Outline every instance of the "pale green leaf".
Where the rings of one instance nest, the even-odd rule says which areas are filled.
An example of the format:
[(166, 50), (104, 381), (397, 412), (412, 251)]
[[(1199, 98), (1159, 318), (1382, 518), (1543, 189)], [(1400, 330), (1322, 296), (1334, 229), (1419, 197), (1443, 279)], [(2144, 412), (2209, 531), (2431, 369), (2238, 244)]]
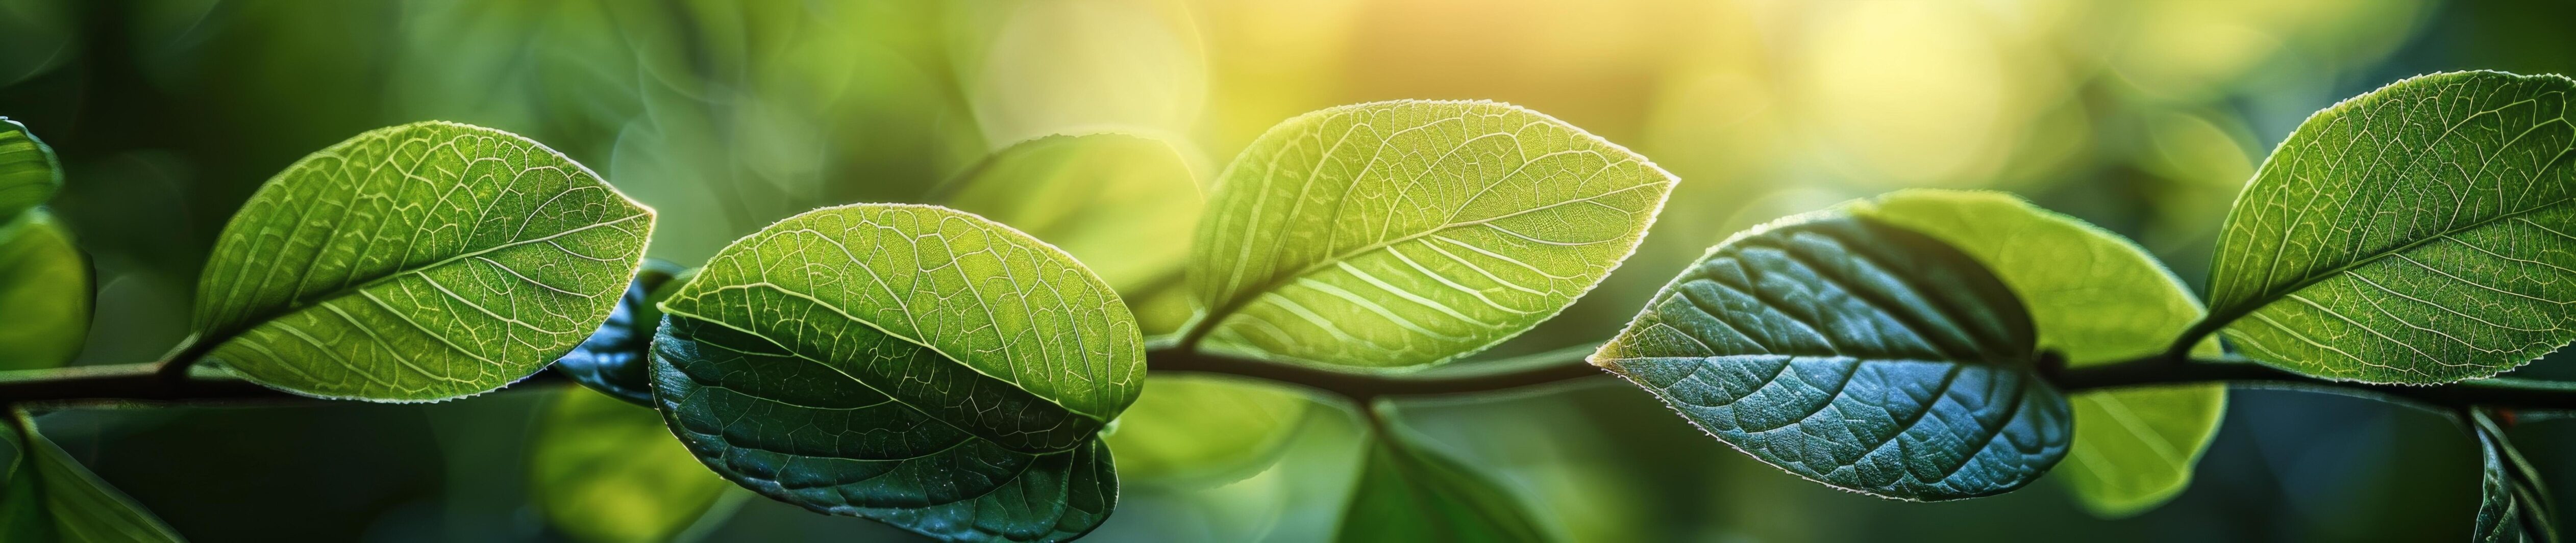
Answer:
[(684, 274), (693, 273), (667, 261), (648, 258), (605, 321), (585, 340), (555, 362), (555, 368), (581, 385), (640, 406), (651, 406), (649, 346), (662, 318), (657, 304), (677, 290), (673, 282), (685, 282)]
[(59, 163), (52, 149), (28, 131), (24, 125), (0, 116), (0, 224), (6, 224), (17, 216), (49, 200), (64, 182)]
[(1483, 542), (1498, 543), (1523, 543), (1555, 540), (1536, 520), (1535, 516), (1512, 492), (1489, 475), (1429, 447), (1407, 431), (1380, 425), (1373, 438), (1335, 539), (1341, 543)]
[(2576, 133), (2565, 117), (2573, 82), (2562, 76), (2525, 76), (2496, 72), (2454, 72), (2406, 79), (2319, 111), (2290, 135), (2260, 169), (2226, 220), (2212, 267), (2210, 318), (2247, 357), (2285, 369), (2333, 379), (2381, 383), (2432, 384), (2493, 376), (2576, 340), (2576, 209), (2576, 172), (2565, 167)]
[(58, 222), (43, 210), (32, 210), (0, 226), (0, 324), (0, 350), (0, 369), (16, 370), (53, 368), (68, 364), (82, 347), (91, 318), (92, 300), (91, 272), (85, 259)]
[(1189, 229), (1199, 221), (1203, 204), (1194, 177), (1179, 153), (1160, 140), (1126, 134), (1105, 133), (1081, 135), (1056, 135), (1020, 142), (995, 152), (943, 189), (948, 196), (938, 203), (1006, 224), (1057, 247), (1072, 255), (1126, 297), (1179, 280), (1180, 264), (1187, 255)]
[(816, 210), (781, 221), (724, 249), (662, 306), (667, 317), (654, 343), (655, 398), (672, 429), (711, 469), (758, 493), (820, 512), (867, 517), (946, 540), (1064, 540), (1087, 533), (1104, 519), (1115, 502), (1116, 484), (1108, 453), (1094, 436), (1138, 396), (1144, 377), (1142, 346), (1133, 318), (1108, 286), (1067, 255), (1018, 231), (970, 214), (929, 206), (862, 204)]
[(1130, 482), (1159, 482), (1191, 487), (1204, 487), (1233, 482), (1258, 472), (1273, 461), (1306, 415), (1312, 402), (1301, 394), (1273, 386), (1224, 378), (1185, 376), (1151, 376), (1142, 396), (1119, 417), (1114, 429), (1103, 437), (1117, 457), (1120, 476)]
[[(2204, 312), (2189, 288), (2131, 241), (2074, 218), (2044, 210), (2006, 193), (1908, 189), (1849, 206), (1853, 213), (1930, 235), (1977, 259), (2017, 294), (2029, 310), (2041, 349), (2058, 353), (2072, 367), (2112, 363), (2161, 353)], [(2188, 486), (2195, 464), (2221, 424), (2225, 409), (2226, 387), (2223, 382), (2081, 393), (2069, 397), (2075, 413), (2075, 438), (2067, 459), (2055, 472), (2082, 503), (2097, 515), (2114, 518), (2142, 513), (2172, 498)], [(2215, 338), (2197, 344), (2196, 355), (2220, 355)]]
[(1889, 498), (1934, 501), (2000, 494), (2033, 482), (2063, 457), (2071, 440), (2072, 415), (2064, 398), (2036, 374), (2036, 332), (2020, 300), (1972, 257), (1924, 234), (1835, 210), (1793, 217), (1738, 234), (1717, 246), (1663, 289), (1628, 327), (1589, 359), (1649, 391), (1720, 440), (1791, 473), (1832, 486)]
[(209, 355), (253, 382), (315, 397), (391, 401), (435, 401), (486, 392), (528, 376), (587, 338), (610, 313), (636, 270), (654, 219), (651, 211), (626, 198), (585, 168), (536, 142), (502, 131), (453, 123), (425, 122), (371, 131), (308, 156), (269, 181), (246, 202), (221, 234), (199, 283), (195, 341), (214, 343)]
[(623, 403), (620, 398), (589, 390), (567, 390), (540, 417), (530, 449), (530, 489), (534, 501), (553, 526), (580, 541), (595, 543), (644, 543), (669, 541), (702, 522), (731, 513), (724, 498), (731, 485), (711, 472), (672, 435), (654, 410)]
[(1476, 352), (1530, 329), (1591, 289), (1634, 250), (1677, 180), (1643, 157), (1551, 117), (1507, 104), (1487, 102), (1392, 101), (1329, 108), (1282, 122), (1257, 139), (1220, 175), (1191, 256), (1189, 279), (1207, 315), (1190, 334), (1206, 347), (1244, 354), (1361, 367), (1404, 367), (1438, 363)]
[(2485, 408), (2467, 409), (2466, 420), (2480, 447), (2483, 463), (2481, 482), (2482, 501), (2473, 526), (2473, 541), (2479, 543), (2551, 543), (2559, 540), (2553, 501), (2541, 481), (2539, 473), (2508, 440), (2502, 428)]
[(0, 430), (0, 437), (12, 454), (4, 482), (0, 482), (0, 541), (35, 543), (148, 543), (184, 541), (180, 535), (130, 498), (103, 481), (58, 446), (37, 432), (35, 422), (24, 411), (10, 410), (8, 428)]

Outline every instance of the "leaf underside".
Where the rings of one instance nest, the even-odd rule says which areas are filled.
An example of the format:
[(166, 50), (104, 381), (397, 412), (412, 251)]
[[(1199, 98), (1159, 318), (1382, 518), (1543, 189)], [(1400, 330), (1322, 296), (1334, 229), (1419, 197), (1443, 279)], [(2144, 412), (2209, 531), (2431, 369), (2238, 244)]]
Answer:
[(1257, 139), (1221, 174), (1197, 233), (1188, 275), (1207, 314), (1205, 346), (1247, 354), (1362, 367), (1403, 367), (1437, 363), (1469, 354), (1530, 329), (1592, 288), (1633, 251), (1675, 182), (1673, 177), (1642, 157), (1552, 118), (1519, 107), (1489, 102), (1396, 101), (1333, 107), (1283, 122)]
[(1349, 501), (1336, 541), (1340, 543), (1436, 541), (1514, 543), (1547, 541), (1551, 539), (1507, 488), (1456, 460), (1413, 443), (1395, 441), (1410, 438), (1405, 436), (1379, 435), (1370, 448), (1358, 482)]
[(2576, 337), (2576, 191), (2576, 175), (2565, 166), (2576, 137), (2566, 117), (2572, 81), (2560, 76), (2524, 76), (2495, 72), (2457, 72), (2414, 77), (2319, 111), (2283, 142), (2240, 197), (2221, 234), (2211, 278), (2211, 314), (2226, 323), (2225, 335), (2252, 358), (2281, 368), (2329, 378), (2380, 383), (2443, 383), (2490, 376), (2528, 362)]
[(185, 540), (162, 521), (84, 467), (68, 453), (36, 432), (35, 422), (22, 411), (2, 415), (16, 418), (0, 431), (0, 441), (15, 453), (0, 489), (0, 540), (33, 543), (66, 542), (177, 542)]
[(226, 226), (200, 281), (195, 323), (199, 341), (222, 342), (207, 355), (260, 384), (309, 396), (386, 401), (438, 401), (489, 391), (530, 375), (589, 336), (614, 307), (638, 265), (654, 217), (581, 166), (533, 141), (500, 130), (431, 121), (368, 132), (304, 158), (260, 188)]
[(656, 259), (647, 259), (606, 320), (587, 338), (555, 363), (556, 368), (578, 383), (613, 397), (641, 406), (653, 406), (650, 387), (652, 371), (648, 357), (649, 347), (661, 319), (652, 296), (683, 271), (676, 265)]
[(1922, 234), (1833, 211), (1792, 218), (1742, 234), (1718, 246), (1667, 286), (1620, 335), (1590, 360), (1646, 389), (1713, 436), (1769, 464), (1827, 485), (1888, 498), (1933, 501), (1992, 495), (2021, 488), (2061, 460), (2072, 437), (2067, 400), (2033, 373), (2035, 332), (2021, 304), (2006, 287), (1969, 256)]
[(2556, 519), (2554, 506), (2536, 471), (2507, 439), (2502, 429), (2484, 408), (2468, 410), (2468, 422), (2479, 443), (2483, 460), (2481, 484), (2482, 500), (2473, 528), (2473, 541), (2481, 543), (2551, 543), (2559, 540), (2555, 526)]
[(667, 316), (653, 345), (654, 395), (667, 423), (709, 468), (763, 495), (822, 512), (868, 517), (944, 540), (1069, 540), (1098, 526), (1115, 502), (1116, 479), (1096, 432), (1135, 399), (1142, 385), (1142, 346), (1132, 317), (1108, 287), (1063, 253), (998, 224), (953, 210), (923, 206), (861, 205), (822, 209), (782, 221), (722, 251), (662, 306)]

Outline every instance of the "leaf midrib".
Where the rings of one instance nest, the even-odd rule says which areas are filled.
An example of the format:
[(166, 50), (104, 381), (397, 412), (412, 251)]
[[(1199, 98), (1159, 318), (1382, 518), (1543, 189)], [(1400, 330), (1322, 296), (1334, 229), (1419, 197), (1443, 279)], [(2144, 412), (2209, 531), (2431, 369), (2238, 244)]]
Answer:
[[(2211, 311), (2202, 320), (2206, 322), (2231, 324), (2251, 313), (2307, 288), (2391, 256), (2410, 252), (2419, 247), (2512, 218), (2576, 202), (2570, 199), (2562, 199), (2519, 210), (2495, 215), (2460, 226), (2424, 236), (2396, 247), (2366, 255), (2325, 271), (2303, 275), (2300, 279), (2276, 288), (2264, 289), (2238, 303)], [(2199, 338), (2183, 337), (2182, 342), (2195, 342)]]
[(407, 274), (421, 273), (467, 259), (517, 247), (550, 241), (574, 234), (651, 216), (650, 212), (640, 212), (621, 218), (585, 225), (540, 237), (514, 241), (459, 254), (423, 265), (397, 268), (365, 282), (333, 290), (320, 295), (291, 299), (273, 311), (248, 315), (222, 330), (201, 330), (207, 339), (201, 339), (213, 347), (228, 343), (240, 333), (289, 314), (319, 306), (329, 301), (353, 295), (365, 290), (397, 279)]

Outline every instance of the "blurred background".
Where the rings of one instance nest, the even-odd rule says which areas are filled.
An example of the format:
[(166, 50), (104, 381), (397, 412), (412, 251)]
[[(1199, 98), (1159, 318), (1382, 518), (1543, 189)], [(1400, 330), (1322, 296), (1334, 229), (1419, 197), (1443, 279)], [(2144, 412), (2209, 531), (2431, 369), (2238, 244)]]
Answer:
[[(2312, 111), (2407, 75), (2459, 69), (2576, 73), (2576, 6), (2569, 3), (2293, 0), (2251, 2), (1607, 0), (1036, 0), (1015, 2), (618, 0), (300, 1), (216, 0), (0, 0), (0, 114), (23, 122), (61, 153), (69, 182), (53, 206), (95, 261), (98, 315), (80, 364), (150, 362), (183, 336), (196, 273), (227, 217), (259, 184), (297, 158), (372, 127), (439, 118), (520, 132), (562, 151), (661, 213), (650, 255), (691, 266), (756, 227), (818, 205), (917, 201), (991, 151), (1037, 136), (1110, 130), (1155, 137), (1177, 149), (1202, 187), (1247, 142), (1286, 117), (1332, 105), (1397, 98), (1500, 99), (1550, 114), (1647, 155), (1683, 179), (1639, 253), (1589, 298), (1493, 356), (1549, 350), (1608, 338), (1676, 269), (1731, 232), (1774, 218), (1903, 187), (2004, 189), (2134, 238), (2197, 286), (2229, 203), (2269, 150)], [(1576, 541), (2440, 541), (2465, 537), (2476, 505), (2477, 459), (2471, 438), (2442, 418), (2361, 400), (2289, 392), (2239, 391), (2192, 487), (2171, 504), (2131, 519), (2097, 520), (2050, 481), (2000, 497), (1936, 504), (1901, 503), (1836, 491), (1762, 465), (1701, 434), (1639, 390), (1606, 379), (1531, 395), (1406, 404), (1405, 417), (1444, 450), (1495, 473), (1554, 529)], [(529, 442), (558, 391), (508, 391), (445, 404), (75, 411), (45, 416), (46, 431), (107, 479), (198, 541), (566, 541), (530, 497)], [(1287, 450), (1218, 477), (1130, 478), (1100, 541), (1329, 540), (1364, 443), (1351, 413), (1321, 406), (1279, 415)], [(894, 529), (754, 498), (700, 531), (710, 541), (912, 540)], [(2560, 490), (2576, 488), (2576, 424), (2535, 423), (2515, 436)], [(2576, 375), (2576, 360), (2545, 360), (2524, 371)]]

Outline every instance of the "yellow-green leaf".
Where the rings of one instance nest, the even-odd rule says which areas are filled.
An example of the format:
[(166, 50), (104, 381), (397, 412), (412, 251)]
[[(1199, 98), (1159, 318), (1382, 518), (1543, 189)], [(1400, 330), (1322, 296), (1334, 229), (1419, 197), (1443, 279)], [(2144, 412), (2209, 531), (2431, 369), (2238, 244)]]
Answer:
[(539, 419), (530, 453), (530, 490), (541, 511), (556, 528), (581, 541), (596, 543), (645, 543), (669, 541), (712, 515), (727, 513), (721, 505), (731, 485), (707, 469), (665, 427), (658, 413), (597, 391), (578, 389), (564, 391)]
[(16, 370), (52, 368), (67, 365), (82, 347), (91, 318), (93, 292), (89, 265), (58, 222), (43, 210), (31, 210), (0, 226), (0, 324), (0, 354), (0, 369)]

